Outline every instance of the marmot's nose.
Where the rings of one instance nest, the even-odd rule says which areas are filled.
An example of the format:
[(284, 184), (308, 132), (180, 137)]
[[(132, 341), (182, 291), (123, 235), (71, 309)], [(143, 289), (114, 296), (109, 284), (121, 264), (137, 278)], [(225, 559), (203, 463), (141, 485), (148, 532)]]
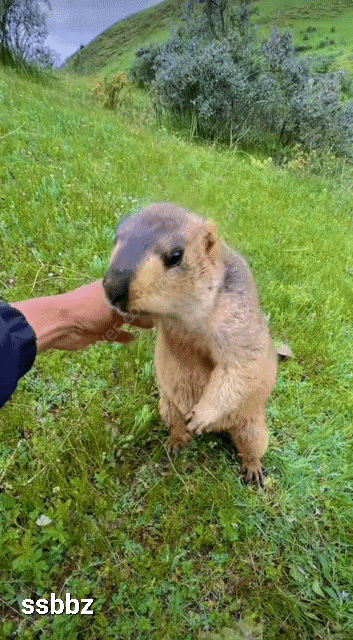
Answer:
[(103, 287), (106, 295), (111, 304), (119, 310), (126, 312), (127, 308), (129, 293), (129, 284), (133, 274), (129, 269), (125, 271), (109, 271), (103, 281)]

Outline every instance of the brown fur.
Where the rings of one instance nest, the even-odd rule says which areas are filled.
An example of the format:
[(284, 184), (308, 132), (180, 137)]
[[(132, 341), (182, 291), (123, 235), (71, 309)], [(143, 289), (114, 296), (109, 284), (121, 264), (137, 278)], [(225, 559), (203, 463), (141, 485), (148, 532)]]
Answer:
[[(277, 358), (272, 346), (268, 328), (260, 309), (257, 290), (248, 267), (240, 255), (218, 240), (216, 225), (173, 205), (160, 202), (123, 221), (117, 230), (117, 244), (112, 256), (111, 266), (104, 283), (107, 296), (119, 311), (134, 313), (152, 313), (157, 331), (155, 354), (156, 379), (160, 394), (159, 409), (162, 417), (170, 430), (169, 444), (172, 450), (180, 448), (196, 433), (227, 431), (238, 451), (247, 480), (262, 483), (261, 459), (268, 447), (268, 433), (266, 425), (266, 404), (275, 382), (277, 369)], [(166, 266), (164, 261), (177, 247), (184, 250), (182, 261), (174, 266)]]

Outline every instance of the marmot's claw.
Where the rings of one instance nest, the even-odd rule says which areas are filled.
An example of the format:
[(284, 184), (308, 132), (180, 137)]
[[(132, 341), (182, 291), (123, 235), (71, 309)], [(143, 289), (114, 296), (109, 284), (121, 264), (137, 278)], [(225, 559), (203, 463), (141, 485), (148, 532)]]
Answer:
[(195, 408), (185, 416), (185, 421), (188, 432), (198, 436), (202, 434), (208, 430), (207, 428), (209, 425), (209, 421), (204, 419), (201, 412), (199, 412), (198, 408)]
[(257, 489), (264, 488), (264, 477), (263, 470), (260, 464), (256, 469), (254, 465), (243, 465), (241, 471), (243, 475), (243, 480), (245, 484), (250, 484), (252, 483), (257, 485)]
[(204, 431), (206, 427), (199, 421), (193, 416), (191, 419), (186, 422), (186, 427), (188, 432), (198, 436), (202, 434)]
[(170, 436), (167, 441), (166, 446), (167, 451), (170, 457), (175, 458), (178, 454), (180, 450), (184, 447), (185, 443), (182, 439), (176, 438), (172, 436)]
[(197, 416), (195, 410), (190, 411), (185, 417), (185, 420), (187, 431), (195, 435), (201, 435), (203, 431), (203, 425), (201, 421)]

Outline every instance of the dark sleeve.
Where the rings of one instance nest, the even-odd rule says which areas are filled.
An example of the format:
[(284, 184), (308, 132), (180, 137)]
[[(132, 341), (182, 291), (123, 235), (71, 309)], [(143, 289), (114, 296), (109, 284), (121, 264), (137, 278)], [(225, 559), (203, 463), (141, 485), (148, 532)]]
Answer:
[(37, 352), (35, 332), (29, 324), (21, 312), (5, 303), (0, 302), (0, 407), (2, 407), (12, 394), (16, 388), (19, 379), (26, 374), (33, 364)]

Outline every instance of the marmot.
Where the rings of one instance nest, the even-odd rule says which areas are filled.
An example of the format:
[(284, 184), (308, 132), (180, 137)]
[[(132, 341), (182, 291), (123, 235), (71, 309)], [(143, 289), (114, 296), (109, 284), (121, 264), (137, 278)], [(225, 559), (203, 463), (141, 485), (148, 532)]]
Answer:
[(266, 425), (266, 404), (275, 382), (277, 369), (277, 359), (266, 322), (260, 310), (257, 289), (249, 269), (243, 258), (218, 239), (216, 224), (169, 203), (157, 203), (123, 220), (117, 227), (115, 248), (103, 284), (107, 297), (116, 310), (124, 314), (152, 314), (157, 333), (155, 352), (155, 371), (160, 394), (159, 411), (170, 431), (169, 446), (172, 450), (180, 448), (195, 434), (225, 431), (229, 433), (241, 459), (241, 470), (247, 482), (253, 481), (258, 485), (263, 484), (261, 460), (268, 446), (268, 433)]

